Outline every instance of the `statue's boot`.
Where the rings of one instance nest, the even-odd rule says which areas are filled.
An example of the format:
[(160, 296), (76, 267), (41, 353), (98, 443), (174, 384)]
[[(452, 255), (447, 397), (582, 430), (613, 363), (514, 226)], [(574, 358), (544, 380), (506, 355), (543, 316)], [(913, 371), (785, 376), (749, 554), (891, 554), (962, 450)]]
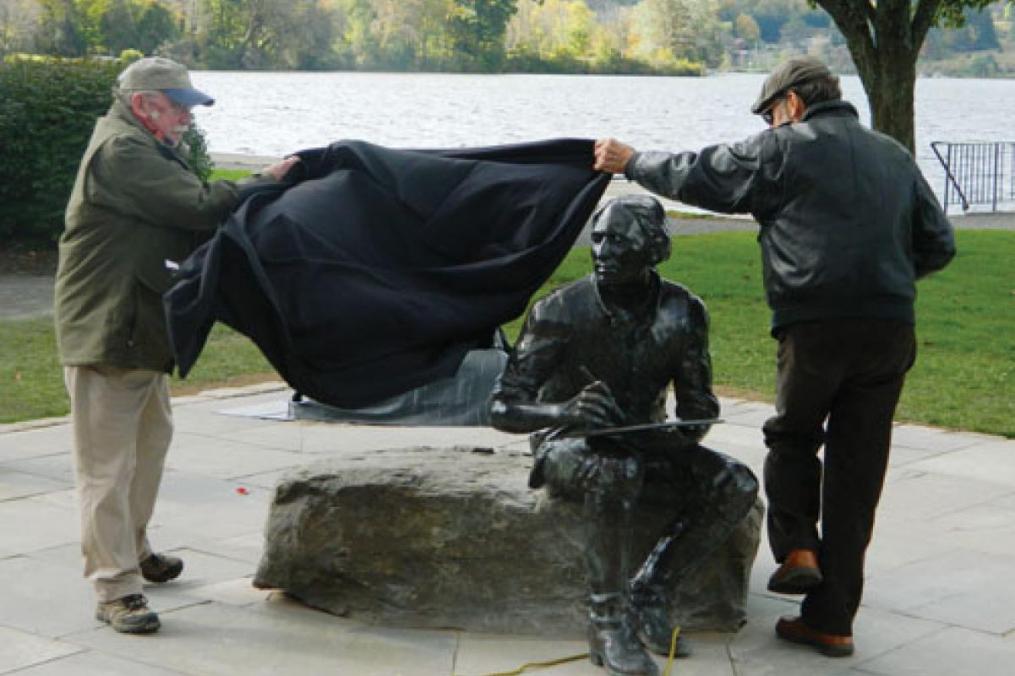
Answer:
[(619, 592), (607, 594), (593, 594), (590, 598), (590, 613), (589, 642), (590, 659), (593, 664), (601, 666), (612, 676), (657, 676), (659, 672), (657, 666), (641, 644), (630, 625), (625, 608), (624, 595)]
[(690, 640), (678, 634), (675, 647), (672, 641), (677, 628), (673, 621), (669, 596), (675, 578), (663, 560), (677, 544), (679, 534), (683, 529), (683, 523), (678, 521), (673, 524), (671, 534), (660, 539), (631, 583), (629, 606), (630, 624), (645, 647), (658, 655), (669, 656), (672, 646), (675, 657), (688, 657), (691, 653)]
[[(631, 581), (630, 613), (632, 626), (646, 647), (659, 655), (668, 655), (675, 627), (669, 600), (677, 582), (695, 569), (722, 543), (726, 541), (736, 526), (745, 516), (753, 504), (757, 489), (756, 480), (747, 468), (733, 467), (728, 470), (715, 472), (708, 483), (702, 500), (669, 525)], [(690, 642), (680, 636), (676, 648), (675, 656), (684, 657), (691, 653)]]
[(640, 489), (642, 475), (639, 460), (630, 454), (598, 458), (594, 472), (589, 472), (585, 498), (585, 558), (591, 588), (589, 640), (590, 660), (614, 676), (642, 675), (657, 676), (658, 668), (635, 636), (627, 610), (627, 592), (631, 538), (630, 522), (634, 503)]

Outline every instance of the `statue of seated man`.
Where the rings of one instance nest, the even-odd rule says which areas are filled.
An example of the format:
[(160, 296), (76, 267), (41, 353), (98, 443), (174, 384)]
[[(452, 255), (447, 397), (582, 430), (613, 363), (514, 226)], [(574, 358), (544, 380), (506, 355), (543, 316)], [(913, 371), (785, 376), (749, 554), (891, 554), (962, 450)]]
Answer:
[[(586, 524), (585, 558), (590, 585), (590, 659), (612, 674), (656, 674), (658, 669), (644, 648), (666, 656), (673, 633), (669, 599), (673, 584), (724, 542), (755, 503), (758, 481), (745, 464), (699, 445), (720, 408), (712, 391), (707, 312), (703, 302), (683, 286), (661, 279), (654, 266), (669, 257), (671, 248), (661, 204), (651, 196), (629, 195), (610, 201), (594, 215), (592, 237), (593, 274), (552, 293), (533, 307), (490, 403), (493, 426), (508, 432), (531, 432), (535, 461), (529, 484), (534, 488), (545, 485), (551, 496), (582, 501)], [(632, 509), (640, 501), (671, 506), (675, 516), (631, 577), (629, 567)], [(584, 436), (593, 429), (664, 422), (667, 387), (673, 382), (678, 419), (707, 422), (680, 427)], [(688, 646), (681, 641), (677, 654), (688, 655)]]

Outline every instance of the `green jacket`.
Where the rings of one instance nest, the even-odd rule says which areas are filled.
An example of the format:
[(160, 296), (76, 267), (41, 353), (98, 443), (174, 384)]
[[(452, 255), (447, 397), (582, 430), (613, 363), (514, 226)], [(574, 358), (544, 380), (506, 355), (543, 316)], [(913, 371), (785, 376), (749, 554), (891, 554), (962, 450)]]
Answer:
[(161, 297), (172, 285), (173, 275), (166, 262), (181, 263), (218, 225), (238, 203), (238, 186), (231, 181), (202, 182), (178, 152), (159, 141), (141, 125), (123, 102), (116, 100), (106, 115), (98, 119), (79, 168), (65, 215), (65, 230), (60, 239), (55, 294), (56, 335), (61, 362), (66, 365), (100, 364), (170, 372), (173, 366)]

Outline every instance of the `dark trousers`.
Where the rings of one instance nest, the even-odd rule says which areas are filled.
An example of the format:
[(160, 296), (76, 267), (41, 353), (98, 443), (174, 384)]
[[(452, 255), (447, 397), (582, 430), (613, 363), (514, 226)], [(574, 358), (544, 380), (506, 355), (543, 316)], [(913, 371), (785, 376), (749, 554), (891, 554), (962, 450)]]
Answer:
[[(884, 481), (890, 444), (892, 419), (907, 371), (915, 360), (915, 335), (911, 324), (888, 320), (850, 319), (801, 323), (787, 327), (779, 334), (776, 415), (765, 423), (763, 430), (769, 451), (765, 462), (764, 480), (768, 503), (768, 532), (774, 556), (781, 563), (791, 549), (806, 548), (817, 551), (825, 582), (804, 598), (801, 617), (812, 629), (848, 636), (862, 595), (864, 555), (872, 533), (875, 511)], [(824, 445), (824, 468), (816, 455)], [(821, 516), (821, 536), (816, 527)]]

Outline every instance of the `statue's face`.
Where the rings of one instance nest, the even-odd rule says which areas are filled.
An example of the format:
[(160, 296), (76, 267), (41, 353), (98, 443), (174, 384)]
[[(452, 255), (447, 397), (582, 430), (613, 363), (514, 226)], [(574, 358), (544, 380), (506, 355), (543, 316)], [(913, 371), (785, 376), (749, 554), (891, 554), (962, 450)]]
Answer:
[(633, 216), (628, 210), (614, 206), (601, 213), (594, 224), (591, 237), (592, 241), (592, 254), (597, 281), (601, 284), (628, 284), (644, 281), (647, 272), (652, 266), (650, 243)]

